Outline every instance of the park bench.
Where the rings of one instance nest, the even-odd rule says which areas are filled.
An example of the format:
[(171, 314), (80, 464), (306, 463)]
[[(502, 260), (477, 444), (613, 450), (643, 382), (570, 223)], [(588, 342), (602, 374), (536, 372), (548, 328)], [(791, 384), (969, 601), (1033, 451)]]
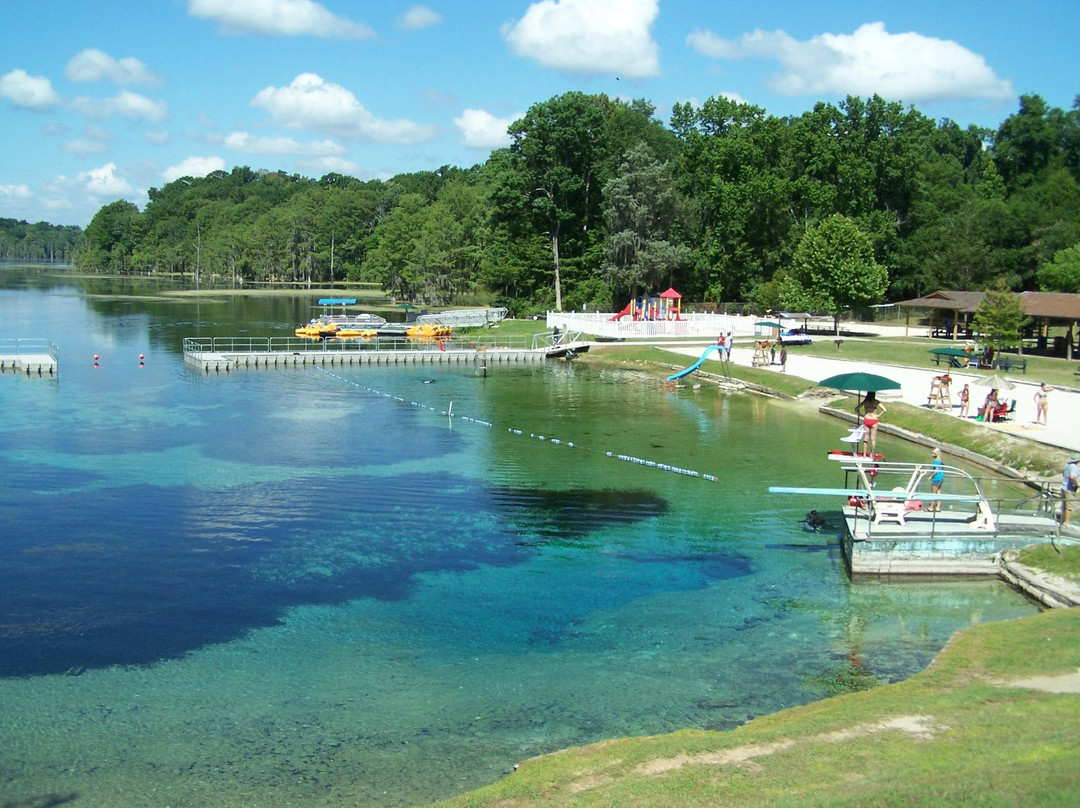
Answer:
[(1017, 369), (1026, 374), (1027, 359), (1022, 357), (1000, 356), (994, 360), (993, 366), (1005, 373), (1010, 370)]
[(965, 368), (969, 366), (969, 359), (952, 356), (935, 354), (933, 356), (933, 360), (936, 365), (940, 365), (942, 361), (946, 361), (948, 368)]

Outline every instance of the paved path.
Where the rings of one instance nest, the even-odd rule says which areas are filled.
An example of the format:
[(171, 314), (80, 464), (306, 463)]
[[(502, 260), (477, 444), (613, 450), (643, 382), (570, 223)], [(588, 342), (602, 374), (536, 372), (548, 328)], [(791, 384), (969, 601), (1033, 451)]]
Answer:
[[(998, 395), (1004, 400), (1010, 398), (1016, 400), (1016, 410), (1010, 420), (986, 425), (986, 427), (1054, 446), (1080, 451), (1080, 392), (1054, 389), (1049, 395), (1048, 426), (1035, 425), (1034, 394), (1039, 385), (1037, 381), (1017, 378), (1011, 375), (1006, 378), (1013, 386), (1012, 390)], [(786, 372), (813, 381), (818, 381), (840, 373), (862, 371), (877, 373), (900, 383), (902, 390), (885, 392), (879, 396), (886, 405), (891, 400), (900, 400), (913, 406), (926, 407), (933, 378), (945, 371), (851, 360), (823, 358), (802, 354), (794, 348), (789, 350)], [(959, 413), (959, 393), (965, 383), (970, 385), (970, 414), (973, 418), (989, 392), (985, 377), (954, 370), (950, 374), (952, 378), (953, 413)], [(747, 343), (736, 340), (731, 362), (750, 367), (753, 351)], [(669, 350), (694, 358), (699, 357), (706, 344), (698, 346), (671, 346)], [(765, 369), (780, 373), (779, 365)]]

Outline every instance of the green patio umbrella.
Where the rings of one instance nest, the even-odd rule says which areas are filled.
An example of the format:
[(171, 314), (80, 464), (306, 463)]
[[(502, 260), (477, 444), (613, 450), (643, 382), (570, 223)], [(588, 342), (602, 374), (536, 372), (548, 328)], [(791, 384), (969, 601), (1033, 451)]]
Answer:
[[(850, 372), (833, 376), (819, 382), (819, 386), (832, 388), (844, 391), (863, 393), (876, 392), (893, 389), (899, 390), (902, 386), (898, 382), (876, 374), (864, 372)], [(858, 423), (862, 423), (861, 417)]]
[(763, 321), (755, 323), (755, 327), (782, 328), (783, 327), (780, 323), (771, 321)]
[(901, 384), (895, 381), (876, 374), (864, 372), (850, 372), (833, 376), (819, 382), (819, 386), (832, 388), (844, 391), (857, 392), (877, 392), (893, 389), (901, 390)]

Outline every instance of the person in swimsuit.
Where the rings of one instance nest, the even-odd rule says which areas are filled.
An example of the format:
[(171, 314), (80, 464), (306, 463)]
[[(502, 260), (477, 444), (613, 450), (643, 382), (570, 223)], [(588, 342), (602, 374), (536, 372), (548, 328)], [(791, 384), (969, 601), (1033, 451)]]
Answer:
[(1034, 399), (1037, 411), (1036, 416), (1036, 424), (1047, 425), (1048, 413), (1048, 394), (1053, 389), (1043, 382), (1034, 395)]
[[(944, 478), (944, 466), (941, 456), (940, 449), (935, 447), (932, 451), (932, 461), (931, 494), (940, 494)], [(940, 512), (941, 508), (941, 500), (932, 500), (926, 510), (933, 512)]]
[(994, 387), (987, 396), (984, 402), (981, 412), (984, 423), (989, 423), (994, 421), (994, 415), (999, 405), (998, 392)]
[(863, 424), (866, 429), (862, 453), (866, 454), (868, 445), (871, 454), (876, 456), (876, 438), (880, 416), (884, 414), (886, 410), (883, 404), (877, 400), (875, 392), (868, 392), (865, 397), (855, 408), (855, 413), (863, 417)]
[(965, 384), (960, 394), (960, 408), (959, 417), (968, 417), (969, 413), (970, 397), (970, 388), (968, 384)]

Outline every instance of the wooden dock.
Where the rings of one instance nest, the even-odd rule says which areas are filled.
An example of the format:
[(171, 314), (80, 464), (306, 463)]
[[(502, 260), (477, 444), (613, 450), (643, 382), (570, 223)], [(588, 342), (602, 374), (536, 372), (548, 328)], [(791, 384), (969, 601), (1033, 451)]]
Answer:
[(0, 339), (0, 374), (10, 373), (41, 377), (47, 376), (55, 378), (58, 373), (58, 362), (59, 350), (55, 344), (42, 339)]
[(349, 342), (315, 342), (286, 338), (266, 338), (251, 340), (220, 338), (189, 338), (184, 341), (185, 364), (206, 374), (217, 374), (249, 369), (276, 369), (315, 367), (438, 365), (471, 365), (479, 375), (494, 366), (541, 363), (547, 356), (547, 351), (518, 347), (496, 346), (455, 347), (450, 340), (429, 343), (410, 343), (399, 341), (390, 345)]

